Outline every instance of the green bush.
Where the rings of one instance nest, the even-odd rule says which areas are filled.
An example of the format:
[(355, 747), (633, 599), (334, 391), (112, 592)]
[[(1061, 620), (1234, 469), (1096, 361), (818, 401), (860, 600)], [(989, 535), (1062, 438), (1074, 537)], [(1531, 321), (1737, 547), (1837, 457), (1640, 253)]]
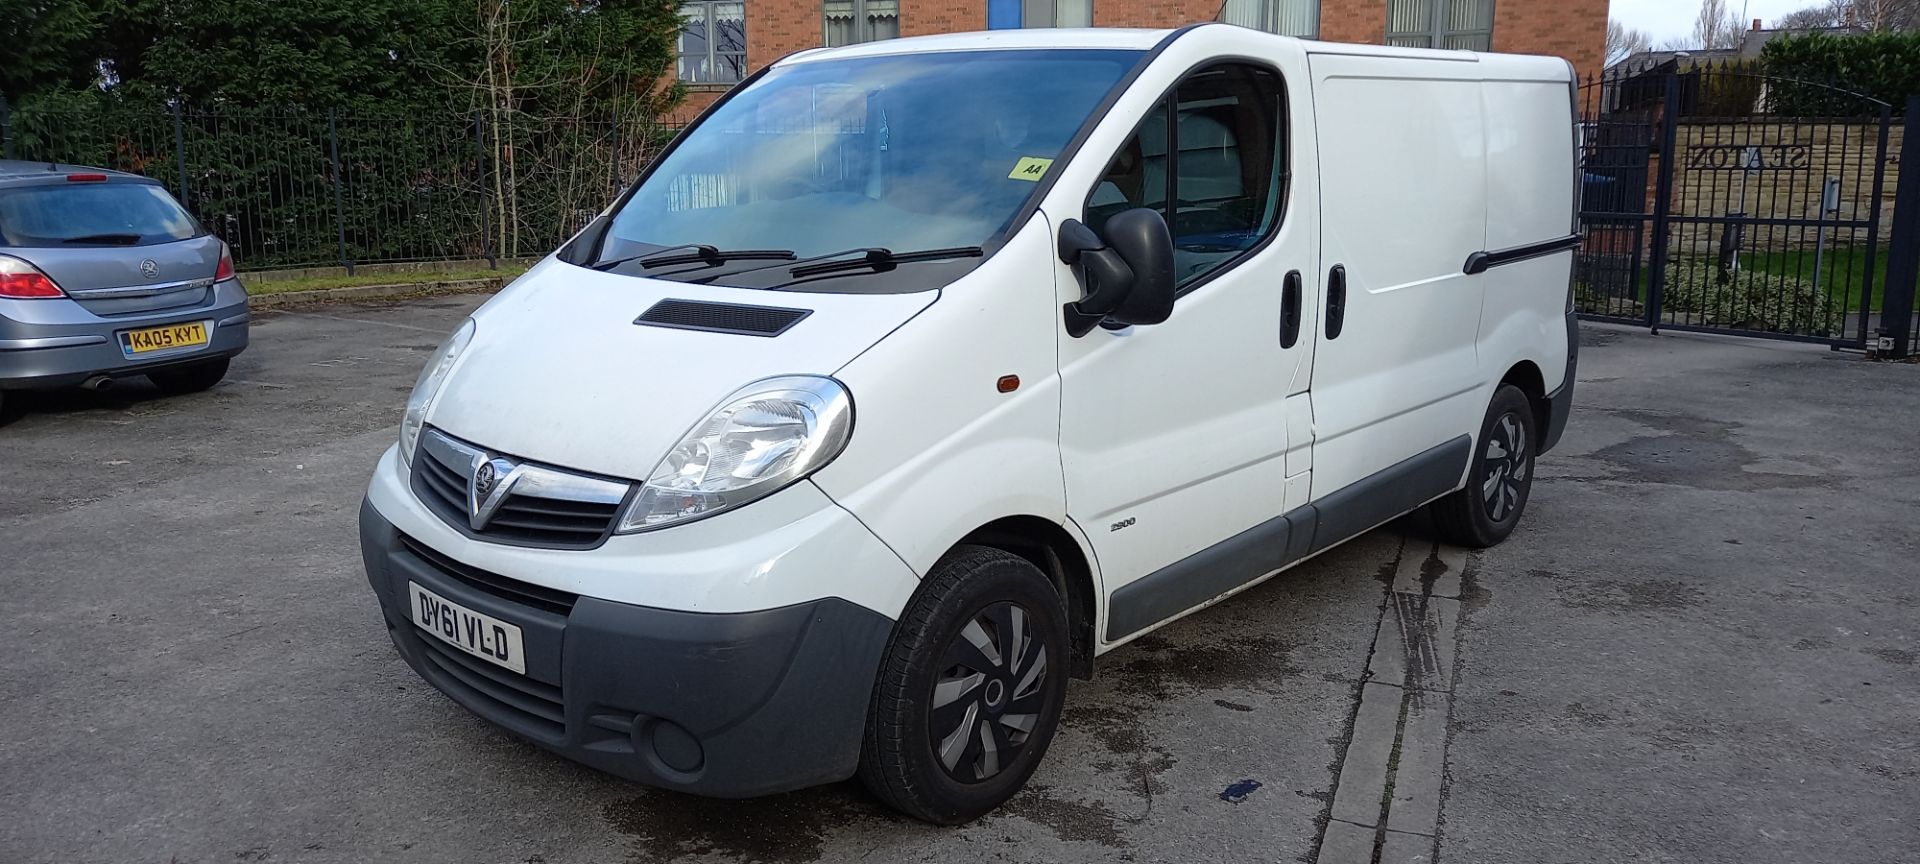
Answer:
[(1903, 112), (1908, 94), (1920, 93), (1920, 32), (1833, 35), (1820, 33), (1775, 39), (1767, 43), (1761, 53), (1761, 63), (1767, 75), (1780, 79), (1769, 84), (1770, 111), (1779, 115), (1816, 116), (1852, 116), (1861, 113), (1863, 101), (1851, 91), (1890, 103), (1895, 113)]
[(1824, 337), (1836, 335), (1845, 317), (1826, 294), (1807, 280), (1745, 268), (1728, 277), (1721, 273), (1715, 260), (1699, 258), (1676, 258), (1668, 263), (1661, 307), (1663, 314), (1672, 318), (1676, 323)]
[(1750, 117), (1761, 109), (1760, 101), (1766, 80), (1762, 75), (1760, 64), (1755, 61), (1738, 61), (1731, 63), (1692, 67), (1690, 104), (1684, 108), (1685, 115), (1696, 117)]

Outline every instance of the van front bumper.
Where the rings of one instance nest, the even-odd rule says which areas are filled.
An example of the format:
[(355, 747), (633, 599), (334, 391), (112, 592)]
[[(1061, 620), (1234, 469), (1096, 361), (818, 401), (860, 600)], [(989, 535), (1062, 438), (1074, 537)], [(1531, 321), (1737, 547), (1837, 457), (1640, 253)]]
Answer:
[[(857, 767), (870, 694), (894, 622), (882, 614), (833, 596), (761, 611), (718, 613), (672, 610), (597, 599), (521, 582), (460, 563), (404, 534), (368, 501), (360, 512), (360, 540), (369, 580), (380, 601), (389, 635), (405, 661), (427, 681), (477, 715), (557, 754), (644, 784), (716, 797), (748, 798), (850, 778)], [(411, 619), (409, 581), (464, 607), (516, 625), (523, 634), (524, 675), (462, 652), (430, 634)], [(633, 579), (673, 578), (666, 574), (634, 573)]]

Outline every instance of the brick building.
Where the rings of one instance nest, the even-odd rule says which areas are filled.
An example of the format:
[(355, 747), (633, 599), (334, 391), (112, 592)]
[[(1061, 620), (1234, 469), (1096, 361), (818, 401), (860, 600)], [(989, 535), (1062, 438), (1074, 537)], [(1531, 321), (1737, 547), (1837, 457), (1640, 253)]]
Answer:
[(692, 91), (680, 114), (690, 118), (738, 80), (789, 53), (807, 48), (907, 36), (1022, 27), (1079, 26), (1164, 28), (1215, 19), (1289, 35), (1336, 41), (1558, 55), (1572, 60), (1582, 77), (1599, 73), (1603, 62), (1609, 0), (1223, 0), (1089, 0), (683, 0), (681, 10), (686, 22), (679, 41), (678, 76)]

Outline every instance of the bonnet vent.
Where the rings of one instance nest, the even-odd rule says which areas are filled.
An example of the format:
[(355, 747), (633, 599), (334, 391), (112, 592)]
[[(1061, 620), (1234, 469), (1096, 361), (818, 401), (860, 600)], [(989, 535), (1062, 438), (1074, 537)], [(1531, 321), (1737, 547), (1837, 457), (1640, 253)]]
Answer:
[(638, 325), (721, 333), (767, 337), (777, 336), (811, 314), (811, 310), (671, 299), (660, 300), (633, 322)]

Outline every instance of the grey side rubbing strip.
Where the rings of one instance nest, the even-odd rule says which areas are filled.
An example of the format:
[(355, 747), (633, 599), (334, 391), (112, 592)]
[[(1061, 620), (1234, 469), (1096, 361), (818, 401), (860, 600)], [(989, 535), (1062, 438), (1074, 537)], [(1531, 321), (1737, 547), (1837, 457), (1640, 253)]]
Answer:
[(1276, 517), (1117, 589), (1110, 600), (1106, 638), (1109, 642), (1124, 638), (1399, 516), (1454, 490), (1466, 470), (1472, 450), (1472, 436), (1463, 435), (1368, 477), (1320, 501)]
[(1578, 248), (1583, 240), (1577, 235), (1569, 235), (1564, 237), (1532, 244), (1500, 250), (1474, 252), (1468, 258), (1463, 268), (1465, 275), (1476, 275), (1495, 267), (1541, 257)]
[(1310, 552), (1320, 551), (1370, 529), (1450, 492), (1458, 486), (1469, 464), (1473, 446), (1472, 436), (1463, 435), (1376, 473), (1330, 495), (1313, 505), (1319, 518)]
[[(1107, 639), (1113, 642), (1230, 591), (1285, 565), (1296, 523), (1310, 506), (1270, 520), (1115, 590), (1109, 605)], [(1304, 531), (1311, 535), (1311, 518), (1308, 514)]]

